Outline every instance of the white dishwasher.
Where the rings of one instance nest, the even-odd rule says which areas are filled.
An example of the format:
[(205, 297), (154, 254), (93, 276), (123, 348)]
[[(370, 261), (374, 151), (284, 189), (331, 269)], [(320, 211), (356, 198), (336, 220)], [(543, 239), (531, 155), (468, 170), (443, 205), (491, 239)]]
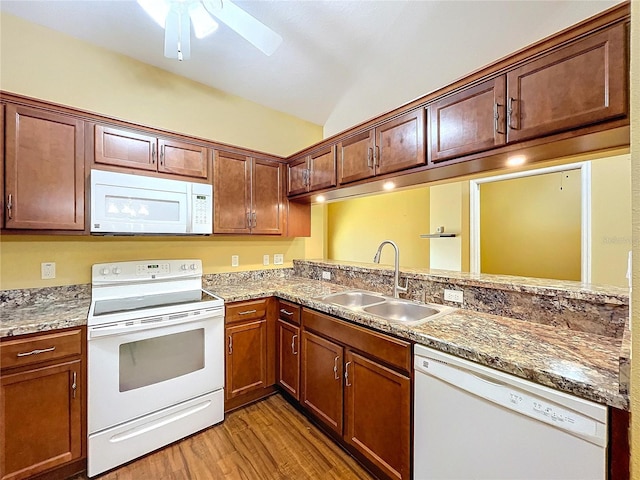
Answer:
[(603, 406), (416, 344), (414, 359), (415, 371), (414, 480), (606, 480), (607, 456), (607, 408)]

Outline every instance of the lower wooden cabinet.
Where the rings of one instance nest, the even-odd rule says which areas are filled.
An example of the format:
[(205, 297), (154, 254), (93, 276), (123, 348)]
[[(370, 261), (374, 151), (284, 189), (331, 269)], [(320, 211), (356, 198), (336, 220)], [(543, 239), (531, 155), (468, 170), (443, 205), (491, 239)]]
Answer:
[(411, 474), (411, 344), (403, 341), (311, 310), (303, 309), (302, 318), (302, 334), (301, 405), (316, 419), (339, 438), (356, 457), (363, 460), (380, 478), (409, 479)]
[(278, 318), (277, 325), (277, 341), (278, 345), (277, 374), (277, 382), (279, 386), (297, 400), (299, 400), (300, 386), (300, 328)]
[[(31, 477), (39, 473), (66, 466), (84, 457), (84, 418), (85, 414), (84, 349), (85, 338), (80, 329), (37, 336), (21, 337), (3, 342), (0, 346), (2, 365), (0, 405), (1, 409), (0, 435), (4, 441), (0, 461), (0, 479), (5, 480), (17, 480)], [(54, 471), (50, 478), (57, 478)], [(83, 470), (81, 465), (77, 471)]]

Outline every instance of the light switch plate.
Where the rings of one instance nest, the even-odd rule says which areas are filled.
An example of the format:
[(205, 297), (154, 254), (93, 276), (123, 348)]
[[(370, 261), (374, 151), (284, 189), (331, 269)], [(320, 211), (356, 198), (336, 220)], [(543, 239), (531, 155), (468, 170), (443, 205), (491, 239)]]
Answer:
[(239, 265), (239, 256), (237, 255), (232, 255), (231, 260), (231, 266), (234, 267), (238, 267)]
[(266, 254), (264, 255), (263, 256), (263, 264), (264, 266), (268, 266), (270, 263), (270, 255)]
[(41, 263), (41, 279), (55, 279), (56, 277), (56, 266), (55, 262), (47, 262), (45, 263)]
[(282, 265), (284, 256), (283, 254), (274, 254), (274, 262), (273, 260), (274, 265)]
[(322, 271), (322, 279), (325, 280), (330, 280), (331, 278), (331, 272), (327, 271)]

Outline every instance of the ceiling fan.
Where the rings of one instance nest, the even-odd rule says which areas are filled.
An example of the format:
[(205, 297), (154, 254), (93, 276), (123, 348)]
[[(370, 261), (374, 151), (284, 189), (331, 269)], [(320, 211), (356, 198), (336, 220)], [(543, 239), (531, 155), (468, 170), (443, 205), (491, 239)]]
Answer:
[(176, 58), (180, 61), (190, 58), (191, 23), (196, 37), (201, 39), (216, 31), (218, 24), (213, 17), (224, 23), (268, 56), (272, 55), (282, 42), (282, 37), (265, 25), (229, 0), (137, 0), (137, 2), (153, 20), (165, 30), (164, 56), (170, 58)]

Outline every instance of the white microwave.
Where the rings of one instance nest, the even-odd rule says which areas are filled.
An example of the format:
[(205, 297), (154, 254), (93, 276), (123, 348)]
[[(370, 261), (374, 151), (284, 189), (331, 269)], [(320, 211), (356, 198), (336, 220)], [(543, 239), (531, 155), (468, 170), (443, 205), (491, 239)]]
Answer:
[(91, 233), (96, 234), (128, 235), (143, 234), (172, 234), (195, 235), (212, 233), (212, 185), (98, 170), (91, 170)]

